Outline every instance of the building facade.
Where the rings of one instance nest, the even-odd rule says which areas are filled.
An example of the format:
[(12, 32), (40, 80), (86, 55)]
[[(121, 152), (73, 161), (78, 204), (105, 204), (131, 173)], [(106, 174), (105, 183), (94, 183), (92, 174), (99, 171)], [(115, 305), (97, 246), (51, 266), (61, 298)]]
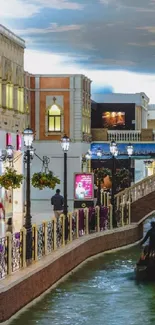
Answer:
[(24, 129), (28, 122), (29, 114), (28, 107), (26, 104), (26, 100), (24, 92), (24, 54), (25, 42), (3, 26), (0, 24), (0, 114), (0, 128), (7, 131), (12, 132), (17, 132), (15, 131), (23, 132)]
[[(34, 145), (36, 149), (36, 153), (40, 156), (48, 156), (50, 160), (49, 168), (60, 178), (61, 182), (60, 187), (63, 193), (63, 154), (60, 142), (62, 136), (65, 134), (71, 139), (70, 148), (68, 154), (68, 198), (71, 208), (73, 203), (74, 173), (81, 171), (81, 163), (82, 155), (86, 153), (90, 146), (91, 138), (91, 80), (82, 75), (32, 75), (25, 73), (27, 97), (29, 98), (31, 111), (31, 126), (35, 133), (35, 140)], [(43, 199), (41, 200), (49, 199), (53, 193), (49, 190), (39, 191), (35, 189), (32, 189), (32, 199)], [(41, 162), (36, 158), (32, 165), (32, 171), (41, 169)]]
[[(25, 128), (29, 123), (29, 109), (27, 103), (27, 99), (24, 92), (24, 56), (25, 42), (20, 38), (0, 24), (0, 152), (7, 147), (6, 135), (9, 135), (9, 144), (13, 145), (14, 153), (14, 167), (18, 173), (23, 173), (23, 143), (21, 134)], [(0, 192), (0, 198), (4, 205), (6, 213), (6, 218), (13, 217), (13, 225), (16, 230), (21, 228), (23, 224), (24, 189), (22, 185), (21, 188), (12, 191), (1, 189)], [(0, 172), (4, 173), (5, 169), (8, 165), (8, 162), (0, 162)], [(20, 148), (17, 147), (17, 132), (21, 139), (21, 144)]]
[(92, 143), (91, 148), (94, 154), (92, 162), (92, 167), (98, 167), (98, 161), (95, 157), (95, 151), (97, 146), (101, 146), (104, 153), (106, 152), (109, 156), (107, 160), (103, 154), (102, 161), (105, 167), (110, 166), (110, 160), (108, 160), (110, 156), (109, 149), (109, 141), (114, 140), (118, 143), (118, 147), (119, 153), (117, 163), (117, 168), (122, 167), (128, 168), (128, 158), (126, 148), (127, 144), (131, 143), (135, 149), (135, 155), (131, 163), (131, 167), (133, 171), (134, 179), (136, 182), (142, 179), (149, 174), (153, 168), (151, 170), (150, 156), (154, 139), (154, 134), (152, 125), (148, 122), (149, 112), (150, 114), (150, 118), (154, 115), (151, 115), (149, 105), (149, 99), (144, 92), (135, 94), (92, 94), (92, 117), (91, 126), (93, 142)]
[[(96, 122), (95, 126), (99, 125), (104, 122), (106, 117), (106, 113), (109, 112), (113, 113), (111, 120), (112, 123), (108, 126), (107, 124), (107, 128), (112, 129), (116, 129), (116, 128), (120, 129), (129, 130), (139, 130), (147, 128), (147, 123), (148, 109), (149, 99), (145, 93), (139, 93), (135, 94), (93, 94), (92, 97), (93, 102), (92, 103), (92, 114), (97, 111), (96, 118)], [(119, 117), (118, 121), (115, 119), (116, 115)], [(94, 120), (92, 117), (92, 124)], [(122, 117), (121, 114), (119, 114), (122, 113)]]

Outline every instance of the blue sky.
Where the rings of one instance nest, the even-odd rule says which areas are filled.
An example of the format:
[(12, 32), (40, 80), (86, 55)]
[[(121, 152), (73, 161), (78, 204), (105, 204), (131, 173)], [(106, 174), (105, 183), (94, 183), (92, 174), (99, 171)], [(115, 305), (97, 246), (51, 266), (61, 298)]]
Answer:
[(104, 88), (119, 92), (131, 93), (138, 92), (145, 92), (149, 96), (152, 103), (155, 103), (155, 94), (154, 90), (155, 78), (155, 0), (0, 0), (0, 23), (9, 28), (21, 37), (25, 39), (27, 48), (25, 54), (25, 69), (32, 73), (83, 73), (92, 79), (92, 90), (102, 92)]

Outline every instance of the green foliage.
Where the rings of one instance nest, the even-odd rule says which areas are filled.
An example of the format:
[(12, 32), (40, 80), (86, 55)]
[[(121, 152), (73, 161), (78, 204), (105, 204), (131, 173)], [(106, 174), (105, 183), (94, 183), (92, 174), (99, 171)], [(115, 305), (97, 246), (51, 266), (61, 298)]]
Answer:
[(56, 185), (56, 184), (60, 184), (60, 180), (55, 176), (54, 177), (53, 172), (50, 171), (47, 173), (44, 172), (34, 173), (31, 180), (32, 184), (32, 186), (41, 190), (42, 190), (47, 187), (48, 188), (54, 189)]
[(124, 169), (117, 170), (116, 173), (116, 186), (119, 188), (124, 189), (130, 186), (130, 177), (131, 177), (130, 173), (128, 169), (122, 168)]
[(7, 167), (5, 172), (4, 174), (0, 176), (0, 186), (6, 189), (12, 188), (13, 189), (20, 188), (21, 185), (24, 178), (25, 177), (21, 174), (17, 174), (17, 171), (11, 168)]
[[(130, 173), (128, 169), (123, 168), (123, 169), (116, 170), (115, 176), (116, 188), (120, 189), (124, 189), (130, 186), (130, 177), (131, 177)], [(112, 182), (112, 173), (110, 169), (106, 168), (99, 168), (95, 170), (94, 171), (95, 180), (100, 179), (102, 181), (106, 176), (110, 176), (109, 177)]]
[(102, 180), (107, 176), (109, 176), (111, 180), (111, 170), (107, 168), (99, 168), (95, 170), (94, 171), (95, 176), (99, 179)]

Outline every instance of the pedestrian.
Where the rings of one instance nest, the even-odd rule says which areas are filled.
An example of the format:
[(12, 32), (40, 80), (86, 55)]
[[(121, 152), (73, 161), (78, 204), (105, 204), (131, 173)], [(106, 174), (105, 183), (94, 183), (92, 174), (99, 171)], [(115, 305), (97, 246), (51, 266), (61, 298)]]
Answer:
[(51, 204), (53, 207), (54, 213), (57, 220), (58, 222), (59, 216), (63, 213), (63, 209), (64, 199), (62, 195), (60, 195), (60, 189), (57, 189), (55, 194), (51, 199)]
[(7, 224), (7, 232), (11, 232), (12, 234), (12, 218), (9, 218)]

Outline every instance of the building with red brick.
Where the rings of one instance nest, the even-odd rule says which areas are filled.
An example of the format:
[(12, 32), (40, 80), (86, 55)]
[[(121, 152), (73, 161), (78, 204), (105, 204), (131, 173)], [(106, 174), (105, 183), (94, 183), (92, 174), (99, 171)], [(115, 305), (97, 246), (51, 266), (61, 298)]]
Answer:
[[(25, 73), (25, 95), (28, 99), (29, 102), (31, 115), (30, 114), (31, 127), (35, 133), (35, 140), (34, 145), (40, 157), (44, 155), (50, 157), (50, 164), (49, 168), (61, 179), (61, 183), (60, 187), (63, 192), (63, 154), (60, 142), (62, 136), (65, 134), (70, 138), (71, 142), (68, 154), (68, 198), (70, 203), (72, 203), (73, 199), (74, 172), (81, 172), (81, 161), (82, 155), (86, 153), (90, 146), (91, 138), (91, 80), (83, 75), (32, 75), (28, 73)], [(33, 188), (32, 193), (32, 199), (49, 199), (53, 193), (49, 190), (39, 191)], [(32, 171), (41, 168), (40, 161), (36, 158), (32, 166)]]

